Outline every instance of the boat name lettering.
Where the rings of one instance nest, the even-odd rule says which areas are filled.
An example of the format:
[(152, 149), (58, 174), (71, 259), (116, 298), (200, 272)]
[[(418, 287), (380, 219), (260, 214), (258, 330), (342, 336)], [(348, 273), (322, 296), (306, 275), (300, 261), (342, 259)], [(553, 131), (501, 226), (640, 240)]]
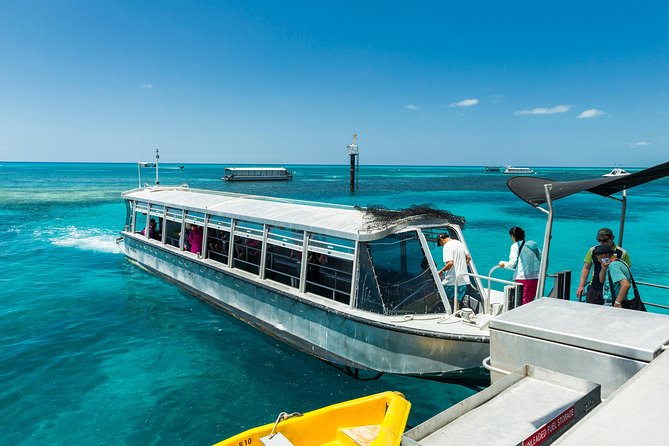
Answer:
[(572, 421), (575, 415), (575, 410), (574, 406), (571, 406), (552, 420), (547, 423), (522, 442), (522, 446), (538, 446), (544, 443), (546, 440), (554, 435), (562, 428), (571, 421)]
[(247, 446), (252, 444), (252, 442), (253, 442), (251, 437), (248, 438), (238, 442), (238, 446)]

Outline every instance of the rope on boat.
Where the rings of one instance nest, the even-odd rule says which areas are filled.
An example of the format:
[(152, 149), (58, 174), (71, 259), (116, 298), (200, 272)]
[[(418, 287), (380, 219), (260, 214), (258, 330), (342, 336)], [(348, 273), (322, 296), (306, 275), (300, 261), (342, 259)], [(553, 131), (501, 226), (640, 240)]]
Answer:
[(293, 417), (297, 417), (302, 416), (302, 413), (296, 412), (289, 414), (286, 412), (281, 412), (278, 416), (275, 422), (271, 432), (268, 438), (271, 439), (279, 432), (275, 432), (276, 428), (279, 423)]
[[(437, 324), (443, 324), (457, 322), (469, 323), (473, 323), (476, 319), (476, 313), (470, 314), (472, 315), (467, 314), (466, 317), (463, 317), (464, 310), (470, 310), (468, 309), (460, 309), (450, 315), (437, 316), (429, 317), (417, 317), (412, 314), (403, 315), (402, 319), (396, 320), (391, 320), (391, 322), (396, 323), (400, 323), (409, 322), (415, 320), (420, 321), (437, 320)], [(451, 318), (459, 317), (460, 319), (453, 321), (448, 322)]]

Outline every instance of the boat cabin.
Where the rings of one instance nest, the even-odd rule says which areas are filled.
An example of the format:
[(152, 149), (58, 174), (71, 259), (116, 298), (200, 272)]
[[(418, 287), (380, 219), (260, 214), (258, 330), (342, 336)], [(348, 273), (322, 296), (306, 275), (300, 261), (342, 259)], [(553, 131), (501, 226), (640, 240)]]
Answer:
[(246, 167), (242, 168), (225, 168), (225, 173), (222, 179), (226, 181), (275, 181), (288, 180), (292, 179), (292, 172), (282, 167), (280, 168), (256, 167)]
[[(451, 309), (437, 273), (442, 264), (442, 248), (437, 246), (437, 235), (447, 232), (455, 239), (464, 240), (459, 226), (447, 221), (427, 218), (402, 221), (380, 225), (362, 209), (345, 206), (308, 203), (299, 201), (172, 187), (148, 187), (123, 193), (128, 208), (124, 236), (128, 239), (155, 246), (204, 263), (220, 272), (238, 275), (252, 282), (261, 282), (273, 289), (314, 298), (332, 305), (387, 315), (450, 313)], [(470, 268), (472, 279), (467, 294), (479, 298), (481, 286), (472, 261)]]

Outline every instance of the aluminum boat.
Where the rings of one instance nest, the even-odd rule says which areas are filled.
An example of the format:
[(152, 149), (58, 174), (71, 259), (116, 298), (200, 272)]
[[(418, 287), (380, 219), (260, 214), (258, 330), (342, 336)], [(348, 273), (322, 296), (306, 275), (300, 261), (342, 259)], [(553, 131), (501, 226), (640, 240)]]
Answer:
[[(489, 318), (508, 309), (510, 295), (519, 290), (514, 283), (479, 275), (473, 260), (469, 263), (470, 282), (462, 302), (477, 303), (471, 308), (459, 309), (458, 299), (452, 308), (437, 273), (442, 264), (442, 249), (435, 243), (439, 234), (448, 232), (452, 238), (465, 242), (460, 225), (452, 220), (425, 214), (380, 220), (367, 209), (177, 187), (152, 186), (135, 189), (122, 194), (127, 206), (127, 217), (120, 244), (129, 259), (243, 321), (295, 347), (339, 366), (346, 372), (357, 377), (360, 370), (425, 377), (430, 379), (484, 381), (488, 378), (480, 363), (489, 353)], [(491, 281), (507, 284), (504, 291), (491, 290)]]

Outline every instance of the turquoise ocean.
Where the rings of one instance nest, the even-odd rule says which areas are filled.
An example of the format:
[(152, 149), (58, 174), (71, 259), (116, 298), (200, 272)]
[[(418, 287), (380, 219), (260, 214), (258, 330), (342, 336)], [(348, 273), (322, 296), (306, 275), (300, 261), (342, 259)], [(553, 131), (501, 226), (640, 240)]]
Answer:
[[(126, 214), (121, 192), (138, 186), (138, 170), (135, 164), (0, 163), (0, 168), (0, 418), (0, 445), (83, 444), (151, 445), (166, 442), (189, 445), (211, 444), (246, 429), (272, 421), (280, 411), (306, 411), (337, 402), (387, 390), (401, 390), (413, 404), (409, 423), (413, 426), (475, 392), (465, 386), (387, 375), (376, 381), (355, 381), (330, 365), (276, 341), (126, 261), (115, 244)], [(465, 236), (478, 270), (483, 274), (509, 254), (511, 225), (523, 226), (529, 238), (542, 244), (545, 215), (522, 201), (506, 188), (507, 175), (485, 172), (482, 167), (361, 166), (357, 193), (348, 192), (348, 166), (285, 166), (296, 173), (292, 182), (266, 183), (223, 183), (223, 165), (186, 165), (182, 171), (173, 165), (161, 165), (161, 184), (188, 184), (192, 187), (355, 205), (381, 204), (394, 209), (427, 203), (466, 217)], [(669, 178), (629, 190), (624, 246), (630, 253), (636, 280), (669, 285)], [(586, 249), (595, 243), (596, 229), (608, 225), (618, 236), (619, 202), (583, 192), (555, 202), (555, 220), (549, 271), (572, 270), (572, 300)], [(598, 177), (611, 169), (603, 168), (537, 168), (538, 176), (562, 180)], [(640, 290), (645, 301), (669, 304), (669, 292), (644, 287)], [(142, 181), (154, 182), (154, 170), (142, 168)], [(496, 277), (510, 278), (509, 272), (496, 271)]]

